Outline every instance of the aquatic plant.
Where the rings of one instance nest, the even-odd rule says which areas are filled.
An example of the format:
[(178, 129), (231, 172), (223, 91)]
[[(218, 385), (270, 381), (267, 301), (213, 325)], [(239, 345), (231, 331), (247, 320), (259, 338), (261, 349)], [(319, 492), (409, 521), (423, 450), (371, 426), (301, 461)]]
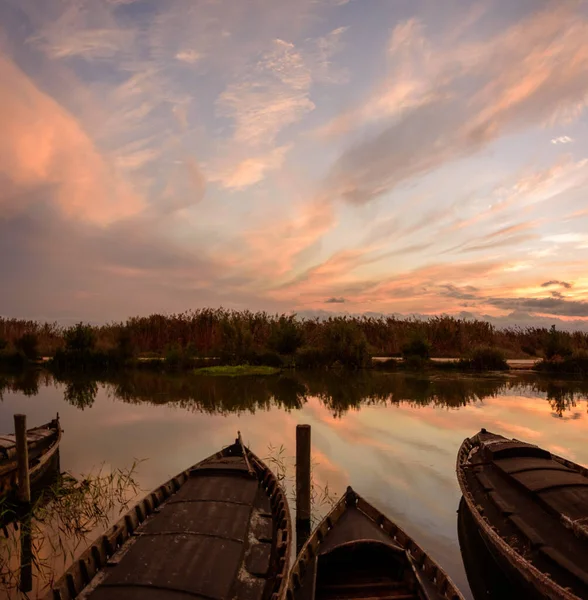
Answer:
[[(30, 585), (33, 571), (41, 589), (54, 581), (55, 567), (60, 559), (64, 567), (74, 559), (80, 546), (88, 542), (88, 537), (97, 530), (106, 529), (120, 514), (124, 513), (140, 491), (136, 478), (137, 462), (129, 468), (105, 469), (103, 465), (97, 469), (77, 478), (68, 472), (58, 476), (55, 481), (43, 489), (25, 514), (21, 508), (7, 500), (0, 501), (0, 521), (3, 533), (0, 537), (0, 589), (7, 594), (23, 585), (23, 580), (28, 579)], [(25, 593), (31, 590), (23, 589)]]

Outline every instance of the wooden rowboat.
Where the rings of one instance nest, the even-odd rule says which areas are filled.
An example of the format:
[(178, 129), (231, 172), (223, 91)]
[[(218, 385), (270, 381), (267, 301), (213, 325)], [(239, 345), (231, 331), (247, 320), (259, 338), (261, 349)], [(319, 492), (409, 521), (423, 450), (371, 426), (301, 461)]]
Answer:
[(234, 444), (184, 471), (148, 495), (103, 535), (96, 540), (53, 586), (45, 598), (55, 600), (82, 598), (96, 600), (154, 600), (200, 598), (207, 600), (241, 599), (246, 600), (263, 600), (281, 597), (286, 584), (291, 542), (291, 524), (286, 497), (270, 469), (243, 444), (240, 435)]
[[(27, 430), (27, 438), (29, 465), (29, 471), (31, 490), (39, 482), (48, 471), (54, 468), (62, 433), (59, 421), (59, 414), (55, 419), (43, 425)], [(18, 467), (15, 434), (0, 435), (0, 496), (10, 493), (16, 489), (18, 474)]]
[(413, 600), (463, 600), (463, 597), (447, 575), (407, 534), (357, 494), (349, 486), (344, 496), (322, 522), (303, 546), (290, 574), (286, 600), (378, 599)]
[(466, 507), (489, 551), (513, 585), (520, 590), (519, 597), (530, 598), (574, 600), (588, 597), (588, 469), (578, 465), (531, 444), (505, 438), (482, 429), (478, 434), (465, 440), (459, 450), (457, 461), (457, 474)]

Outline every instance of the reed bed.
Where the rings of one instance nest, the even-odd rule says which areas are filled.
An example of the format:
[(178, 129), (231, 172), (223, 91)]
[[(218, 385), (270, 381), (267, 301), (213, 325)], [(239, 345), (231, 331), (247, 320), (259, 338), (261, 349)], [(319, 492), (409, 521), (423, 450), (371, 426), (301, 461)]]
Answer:
[[(126, 355), (153, 356), (163, 357), (174, 352), (193, 357), (242, 357), (248, 354), (273, 352), (280, 355), (307, 354), (309, 359), (316, 350), (339, 354), (338, 359), (343, 363), (361, 363), (366, 355), (400, 356), (405, 348), (416, 340), (425, 341), (433, 357), (462, 357), (476, 347), (499, 348), (506, 358), (539, 357), (558, 355), (560, 349), (571, 352), (588, 351), (588, 334), (583, 332), (565, 332), (533, 327), (498, 329), (486, 321), (461, 319), (448, 316), (434, 316), (427, 320), (401, 319), (394, 317), (336, 317), (325, 319), (300, 319), (293, 315), (276, 315), (263, 312), (237, 311), (220, 309), (202, 309), (169, 315), (155, 314), (144, 317), (132, 317), (125, 322), (83, 327), (91, 332), (93, 348), (104, 353), (122, 348)], [(55, 323), (42, 323), (0, 317), (0, 353), (17, 352), (24, 336), (28, 336), (27, 347), (30, 355), (53, 356), (72, 340), (71, 328), (65, 328)], [(31, 335), (38, 345), (31, 350)]]

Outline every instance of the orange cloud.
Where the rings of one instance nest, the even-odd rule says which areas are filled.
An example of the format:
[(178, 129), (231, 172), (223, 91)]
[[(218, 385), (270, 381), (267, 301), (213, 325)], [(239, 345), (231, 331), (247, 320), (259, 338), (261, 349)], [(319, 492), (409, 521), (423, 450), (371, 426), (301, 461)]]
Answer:
[(124, 181), (119, 180), (112, 168), (106, 162), (75, 118), (69, 114), (49, 96), (36, 87), (34, 83), (7, 58), (0, 56), (0, 108), (2, 136), (0, 136), (0, 174), (6, 182), (0, 195), (0, 205), (5, 213), (15, 213), (24, 209), (25, 205), (50, 198), (66, 216), (102, 226), (142, 211), (143, 202)]

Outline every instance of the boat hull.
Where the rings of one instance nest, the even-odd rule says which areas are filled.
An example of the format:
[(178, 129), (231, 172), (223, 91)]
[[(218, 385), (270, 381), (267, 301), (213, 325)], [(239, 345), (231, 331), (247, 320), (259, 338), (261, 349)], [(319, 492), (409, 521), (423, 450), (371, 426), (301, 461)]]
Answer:
[[(575, 565), (587, 550), (585, 532), (581, 523), (566, 528), (563, 516), (555, 513), (553, 506), (564, 506), (570, 495), (559, 498), (560, 491), (586, 490), (586, 469), (555, 456), (536, 446), (515, 440), (510, 440), (483, 430), (478, 434), (465, 440), (459, 450), (456, 469), (459, 483), (463, 496), (460, 510), (466, 512), (470, 531), (476, 531), (493, 561), (516, 590), (519, 597), (547, 600), (576, 600), (584, 596), (582, 592), (574, 593), (588, 582), (587, 573)], [(575, 555), (571, 550), (565, 556), (560, 548), (574, 548)]]
[[(59, 445), (61, 440), (62, 432), (59, 421), (59, 416), (57, 418), (41, 426), (27, 430), (27, 442), (29, 454), (29, 478), (32, 495), (59, 471)], [(18, 464), (16, 455), (14, 435), (0, 436), (0, 454), (2, 458), (0, 462), (0, 497), (8, 496), (11, 500), (16, 493), (18, 482)]]
[(274, 600), (280, 596), (285, 585), (291, 541), (290, 517), (286, 498), (274, 475), (264, 463), (241, 444), (240, 437), (237, 442), (181, 473), (149, 494), (102, 536), (96, 540), (53, 586), (45, 599), (62, 600), (81, 598), (119, 600), (117, 599), (202, 597), (209, 598), (243, 598), (249, 600)]

